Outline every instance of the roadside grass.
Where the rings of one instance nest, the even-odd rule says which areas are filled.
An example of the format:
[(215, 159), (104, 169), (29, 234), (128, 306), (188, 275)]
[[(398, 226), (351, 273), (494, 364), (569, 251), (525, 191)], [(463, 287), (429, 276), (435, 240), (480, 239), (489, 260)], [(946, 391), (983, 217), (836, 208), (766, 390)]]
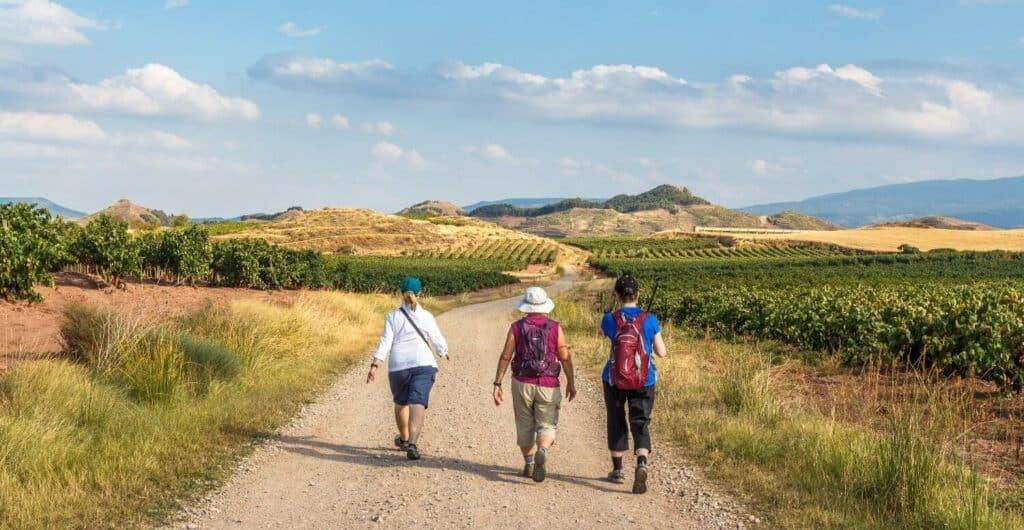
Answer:
[(62, 331), (68, 347), (66, 357), (19, 364), (0, 374), (0, 528), (102, 527), (143, 527), (153, 522), (217, 484), (229, 474), (232, 459), (244, 453), (249, 441), (272, 433), (373, 345), (382, 314), (393, 306), (393, 300), (385, 296), (332, 293), (306, 293), (287, 306), (248, 300), (213, 305), (160, 324), (144, 324), (120, 314), (83, 306), (67, 307)]
[[(884, 395), (868, 373), (858, 391), (832, 397), (827, 409), (799, 383), (801, 376), (833, 361), (827, 358), (780, 356), (771, 344), (723, 342), (702, 338), (664, 324), (670, 357), (658, 361), (659, 387), (654, 416), (656, 438), (668, 439), (688, 458), (701, 465), (706, 474), (765, 513), (771, 524), (783, 528), (932, 528), (979, 529), (1024, 528), (1024, 517), (1015, 502), (999, 491), (956, 451), (960, 437), (969, 429), (971, 397), (963, 391), (948, 391), (925, 380), (903, 386), (899, 395)], [(578, 366), (596, 376), (606, 358), (607, 341), (598, 334), (597, 292), (608, 282), (595, 282), (559, 299), (553, 318), (562, 321)]]

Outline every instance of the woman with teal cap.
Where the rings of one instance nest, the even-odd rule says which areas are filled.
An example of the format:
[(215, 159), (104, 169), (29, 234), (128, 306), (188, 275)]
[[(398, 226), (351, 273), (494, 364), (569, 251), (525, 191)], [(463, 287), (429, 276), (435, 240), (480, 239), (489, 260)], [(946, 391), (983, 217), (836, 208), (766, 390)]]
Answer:
[(422, 284), (418, 278), (408, 277), (401, 281), (402, 305), (387, 315), (378, 346), (373, 354), (366, 384), (374, 382), (378, 366), (386, 360), (388, 364), (389, 380), (394, 402), (396, 423), (399, 433), (395, 440), (396, 446), (405, 451), (409, 460), (418, 460), (420, 455), (417, 445), (429, 403), (429, 395), (435, 380), (438, 366), (434, 358), (434, 353), (443, 358), (448, 358), (448, 347), (433, 315), (419, 304), (417, 297), (422, 292)]

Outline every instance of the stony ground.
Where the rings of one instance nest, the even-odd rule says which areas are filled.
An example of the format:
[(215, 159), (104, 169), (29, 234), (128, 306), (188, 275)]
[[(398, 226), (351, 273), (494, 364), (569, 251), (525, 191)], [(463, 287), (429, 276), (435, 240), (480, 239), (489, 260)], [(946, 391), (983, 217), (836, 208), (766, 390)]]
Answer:
[[(563, 404), (558, 442), (551, 453), (548, 480), (539, 484), (520, 476), (522, 461), (515, 443), (511, 401), (496, 408), (490, 397), (495, 365), (514, 303), (511, 299), (464, 307), (444, 314), (438, 321), (450, 341), (453, 361), (442, 363), (420, 445), (425, 459), (411, 463), (391, 445), (395, 430), (387, 382), (384, 377), (367, 387), (362, 366), (343, 377), (334, 387), (271, 440), (257, 448), (227, 485), (180, 515), (173, 528), (520, 528), (526, 526), (545, 528), (628, 527), (655, 528), (741, 528), (761, 525), (759, 520), (730, 499), (713, 491), (695, 470), (674, 459), (663, 443), (652, 462), (651, 491), (645, 496), (629, 494), (630, 484), (616, 485), (603, 480), (611, 466), (605, 448), (601, 390), (598, 382), (582, 378), (577, 401)], [(569, 279), (552, 287), (567, 288)]]

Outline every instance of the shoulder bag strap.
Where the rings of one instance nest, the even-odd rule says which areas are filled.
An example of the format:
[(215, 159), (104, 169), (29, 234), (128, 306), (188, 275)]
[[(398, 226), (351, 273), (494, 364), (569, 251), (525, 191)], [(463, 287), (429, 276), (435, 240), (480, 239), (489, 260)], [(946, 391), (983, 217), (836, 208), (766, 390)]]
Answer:
[(418, 326), (415, 321), (405, 308), (406, 307), (400, 307), (400, 310), (416, 331), (421, 338), (427, 345), (429, 350), (433, 353), (433, 349), (429, 341), (425, 335)]

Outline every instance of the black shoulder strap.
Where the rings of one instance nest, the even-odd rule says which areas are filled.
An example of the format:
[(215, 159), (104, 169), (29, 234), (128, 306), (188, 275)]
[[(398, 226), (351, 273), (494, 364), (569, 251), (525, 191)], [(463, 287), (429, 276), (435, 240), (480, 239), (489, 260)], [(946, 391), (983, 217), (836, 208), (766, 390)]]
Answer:
[(430, 344), (424, 333), (423, 333), (409, 313), (406, 310), (404, 306), (399, 308), (403, 314), (426, 344), (431, 351), (434, 351)]

